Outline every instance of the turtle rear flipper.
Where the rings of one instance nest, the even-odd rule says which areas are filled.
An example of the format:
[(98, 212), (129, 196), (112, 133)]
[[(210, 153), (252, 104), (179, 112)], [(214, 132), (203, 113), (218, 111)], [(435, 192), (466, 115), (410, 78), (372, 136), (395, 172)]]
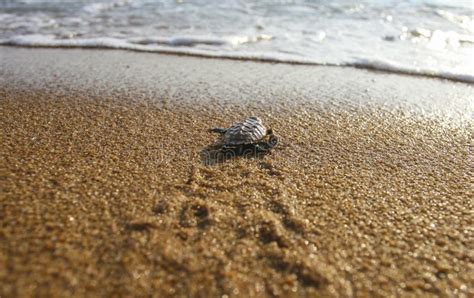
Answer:
[(226, 133), (227, 131), (227, 129), (223, 128), (212, 128), (208, 130), (210, 131), (208, 132), (218, 133), (222, 135)]

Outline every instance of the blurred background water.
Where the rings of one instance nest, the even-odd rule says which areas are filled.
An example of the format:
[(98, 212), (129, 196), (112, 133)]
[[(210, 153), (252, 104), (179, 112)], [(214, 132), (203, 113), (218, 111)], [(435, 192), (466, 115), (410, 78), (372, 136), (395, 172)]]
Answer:
[(265, 0), (251, 1), (225, 0), (221, 1), (187, 0), (166, 0), (162, 1), (140, 0), (121, 0), (115, 1), (93, 0), (72, 1), (0, 0), (0, 44), (31, 46), (56, 46), (121, 48), (142, 51), (171, 52), (217, 57), (338, 65), (351, 65), (403, 72), (425, 74), (474, 82), (474, 2), (470, 0), (431, 0), (423, 1), (407, 0), (351, 1), (347, 0), (329, 1), (269, 1)]

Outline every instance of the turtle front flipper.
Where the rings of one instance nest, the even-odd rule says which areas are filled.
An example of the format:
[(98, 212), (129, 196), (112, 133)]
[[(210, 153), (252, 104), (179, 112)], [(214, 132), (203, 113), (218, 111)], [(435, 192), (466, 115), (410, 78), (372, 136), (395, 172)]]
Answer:
[(227, 131), (227, 129), (223, 128), (212, 128), (208, 130), (210, 131), (208, 132), (218, 133), (222, 135), (226, 133)]

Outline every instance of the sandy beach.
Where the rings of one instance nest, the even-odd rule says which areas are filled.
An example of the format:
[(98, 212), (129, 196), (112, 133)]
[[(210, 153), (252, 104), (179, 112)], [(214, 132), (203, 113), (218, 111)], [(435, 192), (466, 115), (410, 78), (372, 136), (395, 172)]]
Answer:
[[(442, 80), (348, 68), (247, 62), (119, 51), (63, 49), (25, 49), (0, 46), (0, 155), (0, 297), (131, 296), (180, 297), (282, 297), (451, 296), (466, 297), (474, 295), (473, 166), (474, 101), (472, 85)], [(205, 151), (217, 138), (206, 130), (211, 127), (224, 127), (251, 115), (259, 116), (280, 137), (280, 143), (269, 155), (211, 161)]]

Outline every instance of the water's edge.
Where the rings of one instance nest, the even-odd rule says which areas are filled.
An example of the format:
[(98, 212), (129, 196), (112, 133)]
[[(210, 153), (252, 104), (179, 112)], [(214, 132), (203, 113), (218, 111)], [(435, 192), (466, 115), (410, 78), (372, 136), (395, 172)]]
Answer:
[(41, 42), (37, 40), (33, 41), (23, 39), (11, 40), (13, 39), (0, 40), (0, 46), (35, 48), (57, 48), (66, 49), (71, 48), (119, 50), (125, 50), (137, 52), (155, 53), (172, 55), (197, 57), (215, 59), (224, 59), (250, 61), (272, 63), (281, 63), (299, 65), (312, 65), (342, 67), (352, 67), (380, 71), (389, 73), (418, 76), (445, 79), (453, 81), (474, 84), (474, 75), (440, 71), (407, 67), (391, 61), (361, 58), (356, 58), (352, 61), (337, 63), (328, 63), (300, 57), (294, 57), (290, 55), (273, 55), (264, 53), (252, 52), (217, 52), (188, 48), (171, 48), (163, 46), (153, 46), (136, 44), (132, 44), (113, 38), (102, 38), (100, 39), (86, 39), (70, 41), (66, 40), (53, 40)]

